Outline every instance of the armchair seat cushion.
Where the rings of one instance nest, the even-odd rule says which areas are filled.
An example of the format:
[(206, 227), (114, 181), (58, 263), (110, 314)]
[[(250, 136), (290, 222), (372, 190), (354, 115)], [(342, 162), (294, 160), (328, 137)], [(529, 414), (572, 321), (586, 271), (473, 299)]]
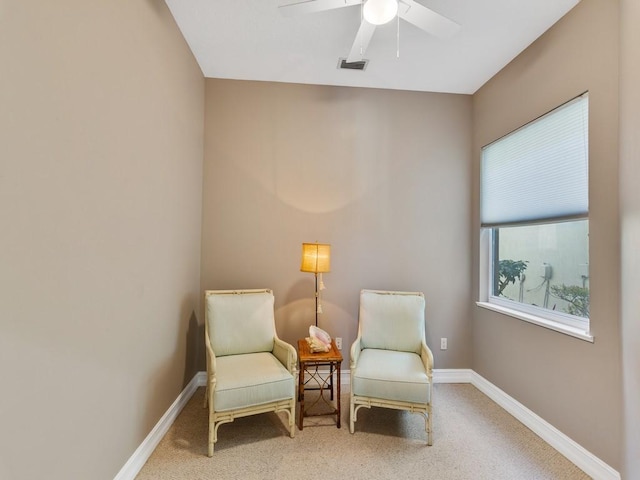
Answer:
[(431, 387), (423, 364), (419, 355), (415, 353), (409, 352), (365, 348), (361, 352), (357, 362), (357, 367), (352, 374), (352, 394), (360, 396), (396, 401), (425, 404), (430, 403)]
[(291, 399), (295, 394), (295, 381), (293, 376), (280, 362), (275, 356), (268, 352), (231, 355), (216, 358), (217, 367), (216, 384), (214, 392), (214, 403), (216, 412), (231, 410), (282, 400)]

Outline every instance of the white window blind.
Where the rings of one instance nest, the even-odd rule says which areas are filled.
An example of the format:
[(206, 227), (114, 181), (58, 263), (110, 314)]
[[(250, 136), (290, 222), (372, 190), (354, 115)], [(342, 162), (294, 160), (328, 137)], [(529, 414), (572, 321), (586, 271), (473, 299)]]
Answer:
[(588, 216), (588, 94), (585, 93), (487, 146), (482, 149), (481, 178), (481, 221), (483, 228), (538, 221), (554, 221)]

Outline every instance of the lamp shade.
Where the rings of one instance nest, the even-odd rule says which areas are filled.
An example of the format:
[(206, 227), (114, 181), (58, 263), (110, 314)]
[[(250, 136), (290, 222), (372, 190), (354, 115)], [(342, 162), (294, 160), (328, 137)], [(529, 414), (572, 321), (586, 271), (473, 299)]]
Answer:
[(398, 4), (397, 0), (369, 0), (364, 4), (363, 11), (363, 15), (366, 21), (374, 25), (382, 25), (392, 20), (397, 15), (398, 9)]
[(301, 272), (321, 273), (330, 272), (330, 244), (307, 243), (303, 243), (302, 246)]

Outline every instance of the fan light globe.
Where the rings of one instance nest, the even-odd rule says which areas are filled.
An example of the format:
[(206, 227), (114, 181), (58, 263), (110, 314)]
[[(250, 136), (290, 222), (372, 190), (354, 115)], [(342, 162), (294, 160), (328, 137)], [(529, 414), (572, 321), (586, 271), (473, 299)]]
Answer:
[(363, 7), (363, 15), (366, 21), (374, 25), (382, 25), (392, 20), (397, 15), (398, 9), (398, 5), (397, 0), (368, 0)]

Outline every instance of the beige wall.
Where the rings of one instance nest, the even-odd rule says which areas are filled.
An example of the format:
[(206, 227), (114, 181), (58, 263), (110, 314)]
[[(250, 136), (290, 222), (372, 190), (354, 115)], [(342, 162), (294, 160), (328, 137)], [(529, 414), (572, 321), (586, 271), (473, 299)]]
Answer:
[[(437, 369), (470, 366), (469, 295), (470, 236), (469, 225), (469, 174), (471, 103), (470, 96), (207, 79), (202, 254), (202, 289), (271, 287), (276, 297), (276, 318), (279, 334), (290, 343), (307, 335), (309, 325), (314, 322), (313, 275), (299, 272), (301, 243), (317, 241), (332, 244), (332, 272), (324, 275), (323, 309), (318, 326), (343, 339), (344, 368), (348, 368), (348, 348), (356, 336), (359, 292), (362, 288), (425, 291), (428, 341), (433, 348)], [(439, 351), (439, 337), (449, 337), (449, 350)]]
[(620, 152), (622, 255), (622, 342), (625, 443), (623, 452), (624, 458), (622, 472), (625, 479), (640, 478), (640, 392), (640, 302), (638, 294), (640, 290), (640, 253), (638, 248), (640, 236), (640, 191), (638, 187), (640, 180), (640, 139), (638, 135), (640, 128), (640, 92), (637, 87), (640, 83), (640, 31), (637, 27), (640, 23), (640, 3), (635, 0), (622, 0), (620, 16), (621, 23), (620, 92)]
[[(473, 97), (474, 153), (473, 171), (474, 201), (478, 199), (479, 153), (481, 147), (586, 90), (590, 92), (590, 246), (591, 327), (596, 340), (593, 344), (476, 307), (473, 312), (473, 369), (613, 467), (619, 469), (621, 465), (621, 389), (620, 366), (620, 268), (618, 188), (618, 2), (609, 0), (583, 0), (565, 17), (477, 92)], [(474, 219), (474, 266), (478, 264), (478, 221)], [(478, 284), (476, 270), (473, 291), (477, 296)], [(477, 205), (473, 216), (477, 220)]]
[[(303, 336), (313, 319), (313, 275), (298, 272), (302, 241), (331, 242), (333, 271), (325, 276), (323, 328), (344, 339), (346, 359), (357, 328), (358, 291), (362, 288), (423, 290), (427, 296), (427, 334), (439, 368), (473, 368), (628, 477), (640, 470), (638, 429), (628, 428), (621, 446), (622, 391), (625, 424), (639, 424), (637, 263), (638, 157), (636, 109), (638, 76), (637, 25), (640, 15), (634, 0), (622, 0), (621, 156), (622, 200), (619, 213), (617, 201), (617, 55), (618, 1), (586, 0), (472, 97), (464, 96), (407, 92), (214, 80), (205, 82), (162, 0), (63, 2), (5, 0), (0, 3), (0, 376), (3, 386), (0, 402), (0, 479), (112, 479), (197, 370), (203, 369), (201, 291), (208, 288), (272, 287), (276, 293), (277, 329), (288, 342)], [(477, 219), (478, 154), (479, 147), (586, 89), (591, 91), (591, 259), (594, 345), (469, 306), (477, 291)], [(619, 279), (618, 212), (622, 219), (622, 285)], [(624, 391), (620, 376), (620, 335), (623, 339)], [(449, 350), (438, 350), (440, 336), (449, 338)], [(619, 324), (619, 290), (622, 294), (622, 329)]]
[(199, 282), (204, 79), (162, 0), (95, 0), (91, 1), (3, 0), (0, 4), (0, 299), (0, 479), (112, 479), (195, 373), (193, 348), (187, 345), (196, 328)]

